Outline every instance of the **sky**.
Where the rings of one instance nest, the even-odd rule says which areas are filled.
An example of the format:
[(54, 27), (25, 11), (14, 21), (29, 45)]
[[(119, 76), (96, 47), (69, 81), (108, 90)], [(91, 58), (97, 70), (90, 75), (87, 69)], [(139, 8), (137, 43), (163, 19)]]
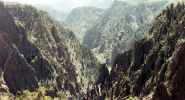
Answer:
[(64, 11), (64, 12), (67, 11), (67, 12), (72, 10), (74, 8), (84, 6), (95, 6), (101, 8), (105, 8), (109, 7), (112, 1), (113, 0), (4, 0), (2, 1), (14, 2), (18, 2), (24, 4), (38, 5), (52, 8), (53, 9)]
[[(44, 7), (52, 9), (58, 11), (66, 13), (68, 13), (74, 8), (84, 6), (94, 6), (100, 8), (106, 8), (110, 7), (110, 6), (114, 0), (3, 0), (1, 1), (16, 2), (24, 4), (29, 4), (37, 6), (35, 7), (41, 6), (39, 7)], [(132, 3), (136, 3), (146, 1), (164, 1), (162, 0), (121, 0), (124, 1), (130, 2)]]

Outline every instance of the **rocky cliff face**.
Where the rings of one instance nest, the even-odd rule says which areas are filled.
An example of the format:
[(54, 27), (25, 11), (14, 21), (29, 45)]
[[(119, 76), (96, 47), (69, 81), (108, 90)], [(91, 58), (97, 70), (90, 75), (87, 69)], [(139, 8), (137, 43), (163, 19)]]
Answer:
[(124, 53), (117, 56), (114, 62), (110, 76), (110, 81), (107, 83), (112, 84), (108, 87), (102, 89), (103, 93), (109, 88), (108, 93), (110, 97), (120, 99), (130, 95), (141, 97), (141, 99), (152, 100), (181, 100), (185, 99), (184, 94), (185, 96), (184, 89), (185, 89), (183, 84), (185, 80), (184, 75), (185, 63), (184, 65), (185, 49), (185, 43), (184, 39), (185, 33), (184, 29), (185, 23), (184, 16), (185, 10), (184, 12), (185, 4), (178, 4), (175, 8), (173, 4), (172, 4), (158, 16), (156, 17), (152, 27), (149, 32), (148, 37), (135, 43), (134, 48)]
[[(90, 50), (81, 46), (79, 42), (71, 31), (63, 28), (60, 24), (50, 18), (47, 13), (38, 10), (30, 6), (24, 5), (4, 5), (0, 2), (0, 58), (1, 56), (0, 65), (0, 93), (11, 93), (16, 94), (20, 91), (27, 90), (33, 91), (39, 87), (39, 83), (44, 83), (54, 87), (54, 92), (62, 90), (65, 91), (69, 90), (72, 95), (84, 97), (86, 100), (106, 98), (122, 100), (130, 96), (135, 96), (139, 99), (154, 100), (185, 100), (184, 92), (185, 88), (185, 77), (184, 73), (185, 69), (185, 33), (184, 29), (185, 25), (185, 5), (181, 4), (171, 5), (168, 7), (155, 18), (154, 22), (151, 26), (149, 31), (145, 34), (146, 36), (140, 39), (136, 39), (135, 42), (125, 42), (134, 45), (129, 48), (123, 49), (124, 52), (114, 52), (116, 56), (112, 63), (112, 68), (111, 72), (107, 69), (107, 65), (103, 63), (102, 67), (98, 68), (98, 62)], [(127, 23), (127, 26), (116, 24), (117, 29), (118, 28), (124, 27), (124, 32), (132, 34), (126, 37), (138, 36), (134, 34), (136, 33), (132, 28), (132, 20), (129, 21), (131, 15), (123, 18), (123, 22)], [(146, 11), (139, 7), (131, 12), (132, 13), (139, 10)], [(110, 20), (104, 18), (105, 22), (100, 25), (105, 25)], [(122, 42), (125, 37), (121, 35), (119, 40)], [(146, 23), (142, 17), (138, 22)], [(116, 43), (116, 47), (122, 50), (122, 48), (114, 41)], [(149, 24), (142, 24), (136, 23), (144, 27)], [(103, 52), (105, 48), (97, 48)], [(111, 18), (118, 18), (111, 14)], [(87, 95), (81, 95), (82, 91)], [(124, 3), (124, 7), (129, 8)], [(46, 92), (52, 94), (50, 90)], [(122, 13), (117, 13), (119, 15), (120, 17)], [(110, 29), (114, 32), (116, 29)], [(103, 37), (107, 38), (104, 33)], [(149, 17), (145, 16), (146, 20)], [(118, 1), (116, 5), (120, 4)], [(102, 37), (100, 33), (100, 40)], [(133, 34), (128, 32), (134, 32)], [(112, 35), (110, 40), (112, 41)], [(98, 40), (100, 44), (102, 43)], [(94, 31), (98, 32), (99, 30)]]
[[(81, 87), (85, 89), (89, 81), (94, 81), (96, 77), (95, 78), (95, 74), (92, 75), (92, 73), (97, 73), (98, 62), (91, 52), (91, 51), (80, 45), (79, 41), (77, 40), (72, 31), (63, 28), (60, 24), (55, 21), (52, 20), (47, 14), (47, 13), (41, 11), (37, 11), (36, 9), (29, 6), (16, 6), (12, 8), (11, 7), (13, 6), (9, 7), (9, 11), (14, 17), (17, 22), (17, 24), (20, 24), (24, 26), (28, 36), (29, 40), (39, 48), (43, 56), (54, 66), (55, 66), (57, 79), (55, 80), (59, 81), (58, 85), (62, 85), (64, 84), (61, 84), (66, 82), (71, 81), (69, 85), (71, 85), (76, 88)], [(77, 85), (77, 84), (82, 86), (75, 86), (75, 84)], [(63, 88), (66, 86), (61, 86), (59, 87)], [(63, 78), (61, 78), (62, 75)]]
[(67, 17), (65, 21), (66, 27), (72, 30), (75, 34), (78, 39), (81, 43), (83, 41), (83, 37), (85, 36), (86, 31), (90, 29), (98, 20), (103, 14), (104, 12), (104, 10), (100, 8), (90, 7), (78, 7), (80, 8), (76, 8), (73, 10), (71, 12)]
[(6, 83), (6, 84), (9, 88), (10, 92), (14, 93), (14, 94), (25, 89), (28, 89), (33, 90), (38, 87), (38, 82), (39, 80), (43, 80), (43, 81), (51, 79), (53, 77), (52, 72), (53, 72), (52, 67), (42, 56), (38, 48), (36, 48), (33, 44), (29, 42), (26, 36), (26, 32), (24, 28), (17, 26), (13, 18), (9, 13), (2, 3), (0, 5), (0, 23), (1, 21), (0, 27), (1, 39), (0, 44), (1, 48), (0, 52), (1, 58), (1, 67), (2, 75)]
[(74, 95), (83, 91), (80, 90), (86, 90), (87, 85), (89, 82), (93, 82), (96, 78), (98, 63), (91, 51), (81, 46), (79, 42), (70, 30), (65, 29), (59, 24), (55, 21), (50, 18), (47, 13), (38, 10), (30, 6), (25, 5), (13, 4), (15, 5), (6, 4), (5, 6), (1, 2), (0, 9), (0, 39), (0, 54), (2, 58), (0, 62), (1, 65), (2, 75), (1, 75), (6, 84), (9, 88), (10, 92), (15, 94), (19, 91), (28, 89), (33, 90), (39, 87), (38, 82), (49, 84), (58, 90), (70, 91)]
[(114, 1), (111, 7), (105, 11), (105, 12), (102, 18), (92, 28), (87, 31), (85, 36), (84, 39), (84, 45), (89, 48), (94, 50), (98, 55), (103, 55), (103, 57), (101, 57), (101, 60), (109, 59), (114, 58), (116, 54), (129, 50), (134, 42), (143, 38), (145, 31), (149, 29), (152, 22), (155, 16), (159, 13), (160, 9), (161, 8), (167, 3), (165, 2), (161, 2), (143, 3), (135, 4), (129, 3), (122, 1)]

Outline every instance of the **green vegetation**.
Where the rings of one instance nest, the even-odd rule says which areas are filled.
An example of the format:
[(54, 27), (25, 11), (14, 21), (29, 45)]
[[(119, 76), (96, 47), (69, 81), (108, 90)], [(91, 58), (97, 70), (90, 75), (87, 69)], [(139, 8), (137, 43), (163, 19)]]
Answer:
[(17, 27), (25, 28), (25, 24), (22, 22), (18, 20), (15, 20), (15, 23)]
[(33, 13), (31, 14), (34, 16), (39, 16), (39, 15), (37, 11), (38, 10), (33, 7), (29, 5), (23, 5), (17, 4), (17, 6), (16, 6), (18, 11), (23, 12), (21, 11), (30, 10), (28, 11)]
[(53, 97), (53, 98), (49, 96), (46, 95), (47, 88), (43, 87), (40, 87), (40, 88), (33, 92), (31, 92), (27, 90), (23, 91), (20, 95), (16, 96), (16, 100), (66, 100), (67, 99), (64, 93), (63, 92), (59, 92), (57, 93), (57, 97)]
[(137, 100), (137, 98), (133, 96), (127, 96), (129, 97), (125, 99), (127, 100)]

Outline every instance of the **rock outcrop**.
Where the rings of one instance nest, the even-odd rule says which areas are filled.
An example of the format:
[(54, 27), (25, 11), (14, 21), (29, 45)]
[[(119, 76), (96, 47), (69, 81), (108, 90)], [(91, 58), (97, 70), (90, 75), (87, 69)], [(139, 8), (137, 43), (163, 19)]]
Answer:
[[(118, 20), (127, 23), (127, 25), (121, 25), (117, 23), (117, 16), (121, 16), (122, 12), (117, 13), (115, 16), (107, 12), (108, 18), (102, 18), (103, 22), (98, 26), (98, 24), (92, 32), (95, 32), (100, 40), (94, 40), (89, 44), (90, 48), (94, 48), (98, 47), (99, 52), (104, 52), (109, 47), (114, 47), (109, 51), (116, 55), (112, 59), (112, 70), (108, 70), (109, 63), (103, 64), (99, 68), (99, 63), (90, 50), (82, 46), (75, 36), (72, 31), (64, 28), (56, 21), (52, 20), (48, 14), (44, 12), (27, 5), (20, 5), (18, 4), (12, 5), (0, 3), (0, 72), (0, 92), (5, 94), (10, 92), (16, 94), (24, 90), (28, 90), (33, 91), (39, 87), (39, 83), (50, 85), (55, 90), (47, 90), (45, 94), (55, 97), (58, 91), (69, 91), (71, 95), (83, 97), (87, 99), (102, 99), (106, 97), (112, 99), (110, 100), (116, 99), (120, 100), (125, 99), (130, 96), (135, 96), (140, 99), (167, 100), (185, 100), (185, 85), (185, 74), (184, 76), (185, 66), (185, 5), (183, 4), (170, 5), (157, 16), (145, 37), (142, 37), (133, 42), (126, 42), (131, 47), (125, 49), (119, 45), (125, 42), (124, 40), (136, 35), (135, 32), (141, 32), (141, 35), (145, 29), (141, 31), (141, 27), (134, 31), (130, 26), (135, 25), (129, 19), (132, 14), (138, 10), (142, 10), (149, 7), (139, 7), (129, 14), (126, 13), (127, 17), (121, 18)], [(148, 22), (150, 25), (150, 21), (146, 20), (148, 16), (140, 18), (140, 17), (145, 15), (142, 13), (132, 18), (139, 18), (139, 20), (136, 20), (137, 24), (148, 29)], [(148, 13), (156, 12), (155, 7), (161, 7), (162, 4), (157, 3)], [(113, 6), (113, 11), (119, 8), (120, 2), (116, 1), (114, 5), (118, 5), (118, 8)], [(107, 24), (110, 18), (112, 18), (111, 23), (115, 21), (115, 24)], [(98, 27), (100, 26), (108, 26), (111, 30)], [(129, 33), (129, 35), (125, 37), (124, 32)], [(129, 7), (124, 3), (125, 9)], [(112, 26), (119, 28), (119, 29), (112, 28)], [(118, 51), (123, 49), (123, 53)], [(123, 26), (125, 30), (121, 30)], [(130, 34), (131, 30), (134, 34)], [(107, 46), (109, 42), (111, 46)], [(115, 31), (115, 34), (110, 33)], [(113, 37), (116, 33), (116, 38)], [(114, 42), (116, 45), (112, 46)], [(106, 31), (108, 35), (104, 33)]]
[[(129, 50), (131, 48), (135, 41), (143, 39), (145, 32), (148, 31), (155, 17), (164, 6), (167, 2), (161, 2), (163, 1), (158, 2), (154, 2), (150, 3), (146, 2), (137, 4), (134, 4), (122, 1), (116, 0), (109, 9), (107, 9), (103, 15), (93, 27), (87, 31), (85, 35), (83, 44), (87, 47), (94, 50), (98, 57), (101, 57), (100, 60), (105, 60), (107, 59), (113, 61), (117, 54), (122, 53)], [(100, 56), (102, 55), (103, 57)]]
[[(98, 67), (98, 63), (96, 59), (89, 49), (86, 48), (82, 46), (73, 33), (73, 32), (67, 29), (63, 28), (61, 24), (60, 24), (56, 21), (51, 19), (51, 18), (46, 12), (42, 11), (40, 11), (30, 6), (26, 5), (21, 5), (18, 4), (14, 5), (7, 5), (7, 8), (10, 13), (13, 17), (15, 21), (18, 26), (22, 26), (25, 29), (28, 40), (38, 48), (41, 53), (41, 54), (48, 62), (52, 67), (49, 68), (55, 69), (53, 73), (54, 77), (52, 82), (56, 82), (56, 87), (60, 90), (70, 90), (74, 94), (80, 91), (80, 90), (85, 91), (86, 91), (87, 84), (92, 81), (92, 82), (96, 80), (96, 74), (98, 74), (97, 67)], [(40, 63), (36, 63), (37, 66)], [(36, 68), (40, 68), (42, 67), (38, 67)], [(39, 58), (34, 58), (37, 59)]]
[[(184, 36), (185, 30), (184, 32), (185, 23), (184, 16), (185, 10), (184, 12), (185, 4), (178, 4), (175, 6), (172, 4), (164, 10), (159, 16), (157, 16), (149, 32), (148, 37), (135, 43), (134, 48), (124, 53), (117, 56), (114, 62), (112, 69), (112, 73), (110, 74), (110, 78), (111, 88), (108, 89), (112, 91), (107, 93), (112, 97), (119, 99), (123, 98), (129, 95), (141, 97), (139, 98), (143, 99), (148, 98), (152, 100), (181, 100), (185, 99), (184, 94), (185, 96), (184, 89), (185, 91), (184, 85), (185, 79), (184, 75), (185, 63), (184, 64), (185, 56), (185, 43)], [(105, 89), (101, 91), (106, 91)]]
[(73, 9), (69, 15), (67, 17), (65, 21), (66, 27), (72, 30), (80, 42), (83, 42), (83, 39), (87, 30), (91, 29), (97, 22), (98, 20), (99, 22), (99, 18), (101, 18), (103, 16), (104, 10), (100, 8), (90, 7), (81, 7)]
[[(1, 48), (0, 52), (1, 58), (1, 69), (3, 73), (3, 77), (6, 83), (6, 84), (9, 88), (10, 92), (14, 93), (14, 94), (25, 89), (35, 90), (38, 86), (38, 81), (40, 80), (44, 80), (49, 79), (52, 77), (50, 67), (49, 63), (41, 63), (47, 60), (42, 58), (41, 54), (35, 46), (29, 42), (26, 36), (25, 31), (22, 27), (17, 27), (12, 16), (11, 16), (8, 11), (4, 6), (2, 2), (0, 5), (0, 23), (1, 21), (0, 28), (1, 33), (0, 37), (1, 39), (0, 44)], [(35, 62), (40, 62), (40, 66), (39, 64), (30, 63), (36, 56), (40, 57), (40, 59), (36, 59)]]

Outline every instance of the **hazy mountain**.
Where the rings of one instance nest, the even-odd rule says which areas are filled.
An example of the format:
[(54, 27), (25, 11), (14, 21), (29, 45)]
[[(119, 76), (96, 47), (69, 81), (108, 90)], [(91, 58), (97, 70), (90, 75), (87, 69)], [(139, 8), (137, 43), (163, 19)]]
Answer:
[(113, 57), (118, 53), (124, 52), (130, 48), (134, 42), (134, 41), (139, 40), (143, 38), (144, 34), (150, 27), (150, 25), (155, 17), (167, 2), (161, 2), (145, 3), (140, 3), (136, 5), (134, 4), (122, 1), (114, 1), (114, 2), (110, 8), (106, 10), (103, 16), (92, 28), (87, 31), (85, 36), (84, 38), (84, 42), (83, 44), (87, 47), (94, 50), (97, 53), (101, 55), (99, 56), (101, 60), (110, 59), (113, 53)]
[(183, 3), (185, 1), (183, 0), (169, 0), (169, 3), (177, 4), (178, 3)]
[(100, 19), (104, 12), (104, 10), (103, 9), (92, 7), (81, 7), (73, 9), (69, 15), (67, 17), (64, 23), (65, 23), (67, 28), (71, 29), (75, 34), (78, 39), (82, 42), (83, 40), (83, 38), (85, 34), (88, 29), (93, 28), (91, 27), (95, 25), (94, 24)]
[(58, 21), (59, 21), (62, 25), (65, 20), (69, 12), (66, 12), (56, 9), (46, 6), (38, 5), (34, 5), (35, 7), (41, 10), (48, 12), (49, 15), (54, 19)]

